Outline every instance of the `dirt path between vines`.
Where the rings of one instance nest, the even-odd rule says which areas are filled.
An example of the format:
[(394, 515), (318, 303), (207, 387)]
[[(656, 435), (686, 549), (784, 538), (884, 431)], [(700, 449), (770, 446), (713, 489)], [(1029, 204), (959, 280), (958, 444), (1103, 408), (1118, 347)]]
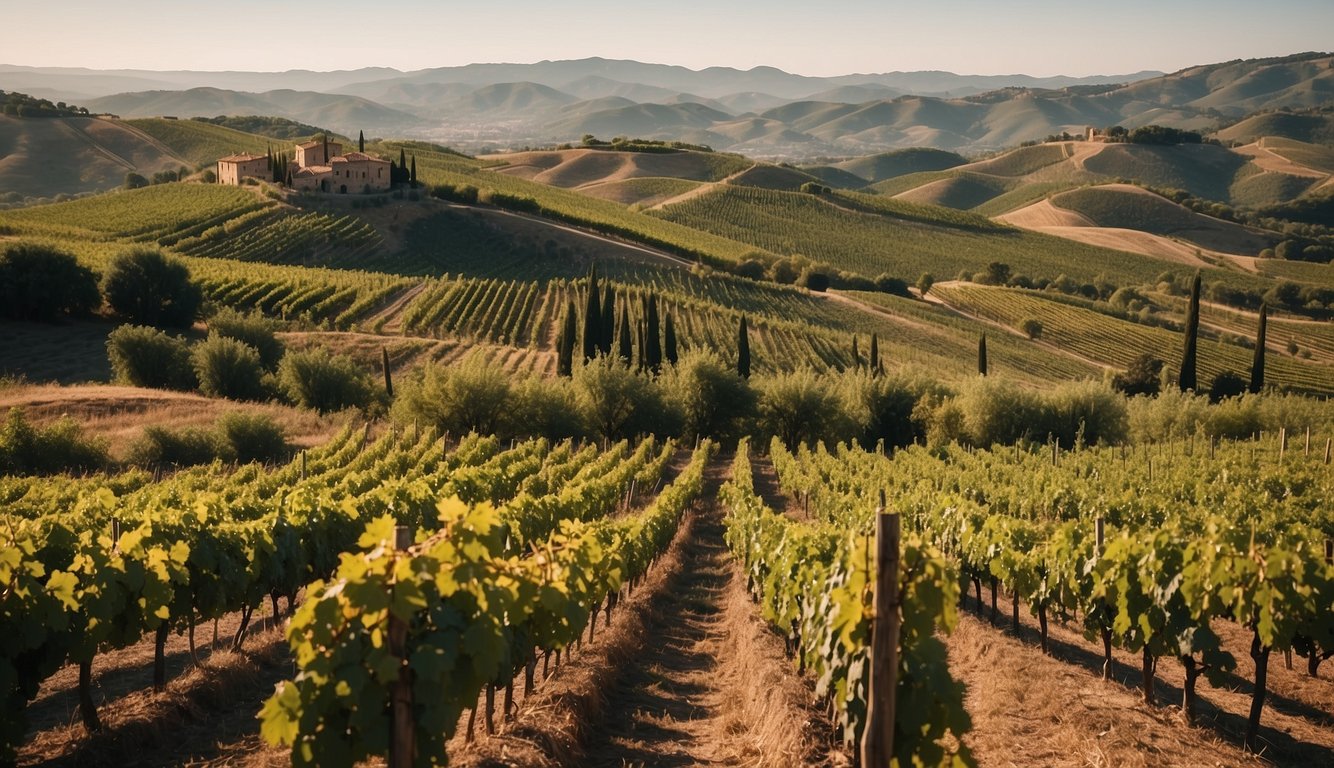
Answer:
[(826, 725), (812, 727), (813, 713), (808, 710), (809, 690), (792, 673), (777, 638), (760, 624), (753, 604), (745, 590), (744, 581), (723, 540), (722, 510), (717, 500), (717, 488), (725, 479), (727, 465), (716, 461), (710, 469), (693, 535), (684, 546), (682, 567), (659, 597), (644, 626), (648, 643), (608, 693), (607, 717), (597, 730), (580, 764), (591, 766), (672, 766), (815, 765), (829, 762)]
[(676, 541), (646, 584), (622, 605), (609, 633), (565, 665), (507, 733), (480, 744), (473, 754), (458, 755), (458, 765), (473, 766), (846, 766), (851, 761), (833, 742), (830, 721), (813, 708), (810, 684), (798, 677), (783, 655), (782, 641), (765, 626), (723, 541), (722, 512), (716, 495), (729, 470), (731, 457), (719, 457), (706, 469), (706, 484), (696, 511), (688, 514)]

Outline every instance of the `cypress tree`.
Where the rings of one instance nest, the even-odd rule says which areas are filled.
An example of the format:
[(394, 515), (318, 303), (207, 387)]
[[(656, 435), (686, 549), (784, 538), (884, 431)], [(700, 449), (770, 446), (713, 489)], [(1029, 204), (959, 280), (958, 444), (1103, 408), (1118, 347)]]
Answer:
[(664, 336), (665, 358), (668, 363), (675, 366), (678, 360), (677, 349), (677, 342), (672, 315), (667, 313), (664, 319)]
[(1267, 304), (1262, 303), (1260, 310), (1249, 387), (1250, 393), (1260, 393), (1264, 385), (1265, 353), (1267, 330)]
[(601, 352), (605, 355), (610, 355), (615, 339), (616, 322), (615, 311), (615, 296), (613, 287), (609, 282), (605, 287), (601, 303), (601, 314), (599, 344)]
[(738, 356), (737, 371), (739, 376), (743, 378), (748, 378), (750, 374), (750, 351), (748, 339), (747, 321), (744, 315), (740, 319), (738, 334)]
[(365, 151), (365, 147), (364, 132), (359, 130), (358, 145), (358, 151), (364, 153)]
[(869, 355), (869, 367), (873, 375), (879, 375), (881, 372), (881, 368), (878, 341), (878, 335), (873, 333), (870, 346)]
[(988, 370), (986, 339), (986, 335), (984, 331), (980, 337), (978, 347), (978, 366), (979, 374), (984, 377), (987, 376)]
[(618, 353), (622, 362), (628, 366), (632, 362), (633, 350), (633, 340), (631, 336), (631, 330), (628, 315), (628, 309), (622, 305), (621, 314), (619, 336), (619, 346)]
[(330, 161), (328, 135), (326, 133), (322, 135), (323, 147), (323, 164), (327, 165)]
[(386, 348), (382, 347), (382, 368), (386, 393), (388, 398), (392, 400), (393, 396), (393, 389), (389, 357)]
[(649, 294), (646, 324), (646, 362), (649, 368), (655, 373), (660, 372), (662, 361), (662, 349), (660, 331), (660, 322), (655, 295)]
[(411, 187), (416, 188), (418, 184), (417, 177), (417, 171), (415, 159), (415, 153), (411, 160), (410, 173), (410, 183)]
[(398, 161), (399, 177), (395, 181), (398, 183), (402, 183), (408, 179), (404, 178), (407, 176), (407, 163), (404, 149), (400, 146), (400, 156)]
[(1197, 271), (1193, 279), (1187, 315), (1182, 358), (1178, 382), (1179, 389), (1184, 392), (1197, 389), (1197, 343), (1199, 320), (1199, 312), (1201, 281), (1201, 274)]
[(583, 355), (585, 360), (590, 360), (597, 355), (600, 347), (601, 325), (602, 318), (595, 266), (590, 268), (583, 325)]
[(558, 339), (557, 348), (558, 359), (557, 364), (557, 376), (571, 377), (572, 372), (574, 340), (577, 330), (574, 301), (568, 300), (563, 325)]
[(861, 356), (859, 351), (857, 335), (855, 333), (852, 338), (852, 357), (854, 370), (860, 370), (862, 366)]

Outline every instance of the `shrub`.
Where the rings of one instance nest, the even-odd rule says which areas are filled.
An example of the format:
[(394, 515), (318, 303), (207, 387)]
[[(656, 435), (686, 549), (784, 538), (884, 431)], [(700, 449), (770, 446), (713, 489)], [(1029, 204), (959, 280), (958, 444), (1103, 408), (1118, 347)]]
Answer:
[(1133, 397), (1128, 399), (1127, 410), (1130, 435), (1135, 442), (1158, 442), (1189, 437), (1204, 425), (1209, 415), (1208, 398), (1170, 390), (1155, 397)]
[(121, 383), (142, 387), (187, 390), (195, 387), (195, 377), (190, 362), (190, 352), (185, 341), (157, 329), (143, 326), (123, 325), (112, 331), (107, 340), (108, 357), (116, 380)]
[(814, 292), (824, 292), (828, 290), (830, 286), (830, 280), (828, 275), (822, 272), (807, 269), (803, 271), (799, 278), (797, 283), (800, 287), (804, 287)]
[(733, 440), (745, 432), (748, 418), (755, 406), (753, 392), (738, 375), (734, 367), (710, 350), (688, 352), (659, 379), (669, 404), (681, 416), (683, 437), (707, 436), (723, 440)]
[(754, 280), (762, 280), (765, 276), (765, 265), (761, 260), (753, 258), (747, 258), (737, 264), (733, 271), (736, 275)]
[(800, 444), (827, 438), (830, 431), (836, 430), (843, 416), (837, 396), (826, 384), (824, 379), (811, 370), (806, 368), (790, 373), (781, 373), (759, 379), (755, 384), (758, 394), (758, 409), (761, 429), (767, 434), (776, 436), (792, 451)]
[(365, 408), (371, 401), (375, 390), (369, 374), (357, 366), (350, 357), (330, 354), (326, 349), (318, 348), (306, 351), (289, 353), (283, 357), (278, 372), (278, 383), (289, 399), (302, 407), (314, 409), (322, 413), (350, 408)]
[(876, 290), (886, 293), (903, 297), (910, 297), (911, 295), (907, 282), (899, 278), (883, 273), (875, 279), (874, 283)]
[(980, 378), (966, 382), (956, 400), (962, 412), (966, 442), (978, 447), (989, 447), (995, 444), (1011, 444), (1025, 439), (1041, 441), (1047, 437), (1049, 426), (1042, 417), (1041, 403), (1038, 395), (1011, 382), (993, 378)]
[(175, 429), (157, 425), (145, 427), (141, 436), (132, 443), (126, 459), (133, 464), (146, 467), (165, 466), (183, 467), (209, 463), (226, 453), (218, 432), (195, 428)]
[(1112, 385), (1115, 389), (1128, 396), (1139, 395), (1153, 395), (1159, 393), (1161, 386), (1161, 374), (1164, 365), (1163, 361), (1146, 354), (1137, 357), (1125, 372), (1117, 375), (1113, 378)]
[(97, 309), (101, 302), (95, 273), (79, 264), (74, 256), (49, 246), (30, 243), (17, 243), (8, 245), (0, 255), (0, 316), (20, 320), (51, 321), (62, 315), (86, 315)]
[(52, 474), (75, 471), (86, 472), (104, 468), (110, 464), (105, 441), (84, 437), (80, 428), (69, 416), (63, 417), (53, 425), (43, 428), (31, 425), (20, 408), (12, 408), (0, 430), (0, 474)]
[(547, 378), (539, 376), (529, 376), (519, 382), (514, 388), (510, 412), (511, 429), (514, 434), (530, 436), (546, 436), (552, 438), (583, 437), (587, 432), (572, 380), (564, 377)]
[(1061, 445), (1068, 448), (1077, 445), (1114, 444), (1124, 442), (1130, 434), (1126, 399), (1105, 384), (1094, 382), (1075, 382), (1063, 384), (1043, 394), (1041, 400), (1042, 419), (1046, 432), (1058, 440)]
[(196, 345), (191, 354), (191, 362), (202, 393), (210, 396), (241, 400), (258, 400), (264, 398), (263, 371), (258, 352), (242, 342), (211, 333), (207, 340)]
[(929, 411), (919, 409), (919, 404), (932, 396), (945, 394), (941, 386), (927, 377), (913, 378), (898, 376), (873, 375), (869, 370), (844, 372), (840, 382), (839, 391), (842, 398), (842, 407), (852, 430), (850, 437), (855, 438), (861, 445), (869, 447), (881, 442), (889, 449), (910, 445), (927, 435)]
[(104, 279), (103, 288), (108, 302), (114, 311), (137, 324), (157, 326), (186, 327), (192, 324), (202, 300), (200, 288), (191, 281), (187, 267), (180, 261), (151, 248), (138, 248), (113, 257)]
[(1043, 331), (1043, 324), (1038, 320), (1034, 318), (1027, 318), (1020, 323), (1020, 330), (1031, 340), (1035, 340), (1040, 337)]
[(257, 462), (272, 463), (286, 459), (291, 452), (281, 427), (268, 415), (235, 411), (224, 415), (218, 420), (216, 428), (221, 447), (220, 453), (223, 458), (241, 463)]
[(476, 353), (471, 353), (452, 366), (428, 364), (422, 371), (421, 378), (406, 385), (394, 403), (395, 416), (404, 421), (416, 420), (456, 434), (476, 431), (487, 434), (500, 432), (506, 417), (510, 400), (510, 378), (501, 366)]
[(1248, 382), (1238, 375), (1230, 371), (1224, 371), (1217, 375), (1211, 384), (1208, 395), (1211, 402), (1216, 403), (1228, 398), (1238, 397), (1248, 391)]
[(924, 272), (919, 277), (917, 283), (917, 287), (922, 296), (926, 295), (935, 282), (934, 276), (930, 273)]
[(229, 308), (224, 308), (208, 320), (208, 331), (220, 336), (237, 340), (255, 349), (260, 357), (261, 363), (266, 370), (275, 370), (283, 356), (284, 346), (274, 335), (278, 324), (258, 313), (246, 315)]
[(638, 432), (670, 433), (668, 414), (657, 389), (649, 377), (635, 372), (615, 357), (598, 357), (574, 371), (573, 381), (578, 403), (592, 432), (601, 438), (614, 439), (631, 436)]

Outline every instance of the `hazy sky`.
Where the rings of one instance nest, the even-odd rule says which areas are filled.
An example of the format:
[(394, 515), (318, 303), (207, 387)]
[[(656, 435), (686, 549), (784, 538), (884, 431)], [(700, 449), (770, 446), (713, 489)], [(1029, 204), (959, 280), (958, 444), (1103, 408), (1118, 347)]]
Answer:
[(1, 0), (6, 29), (0, 63), (101, 68), (237, 70), (338, 69), (380, 66), (410, 69), (481, 62), (528, 62), (597, 56), (702, 67), (768, 65), (807, 75), (939, 69), (968, 74), (1119, 74), (1148, 69), (1171, 71), (1195, 64), (1334, 48), (1334, 0), (1119, 0), (1115, 2), (1023, 0), (804, 0), (679, 0), (663, 2), (580, 0), (484, 0), (466, 3), (413, 0), (311, 0), (307, 2), (239, 0), (93, 0), (86, 2)]

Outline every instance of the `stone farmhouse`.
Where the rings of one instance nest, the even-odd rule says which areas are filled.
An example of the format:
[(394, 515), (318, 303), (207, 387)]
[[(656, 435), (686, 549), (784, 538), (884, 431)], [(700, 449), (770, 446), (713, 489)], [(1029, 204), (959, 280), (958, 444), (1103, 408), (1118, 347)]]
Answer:
[[(391, 163), (378, 157), (360, 152), (343, 153), (341, 142), (311, 141), (297, 145), (293, 161), (289, 166), (292, 187), (299, 190), (346, 194), (367, 193), (388, 191), (391, 186)], [(246, 177), (264, 178), (269, 173), (266, 156), (242, 154), (220, 158), (217, 175), (219, 183), (237, 185)]]
[(265, 177), (269, 172), (266, 156), (243, 153), (220, 158), (218, 162), (217, 177), (218, 184), (239, 185), (244, 177)]

